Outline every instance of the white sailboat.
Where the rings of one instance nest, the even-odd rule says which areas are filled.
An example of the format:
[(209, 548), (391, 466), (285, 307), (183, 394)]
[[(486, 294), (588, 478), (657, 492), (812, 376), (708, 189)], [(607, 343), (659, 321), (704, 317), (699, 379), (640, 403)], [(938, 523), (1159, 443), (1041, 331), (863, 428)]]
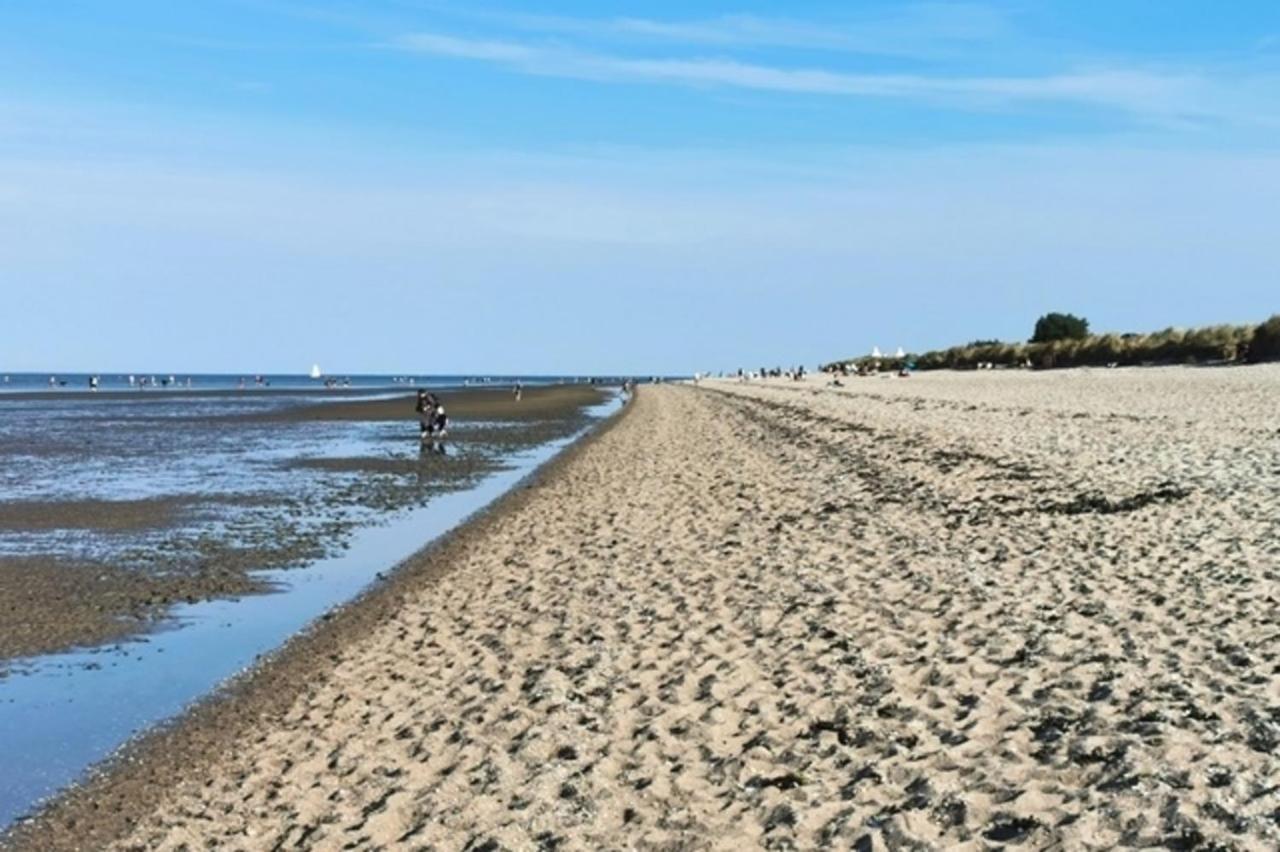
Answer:
[(319, 364), (313, 364), (310, 371), (310, 378), (315, 379), (319, 379), (323, 376)]

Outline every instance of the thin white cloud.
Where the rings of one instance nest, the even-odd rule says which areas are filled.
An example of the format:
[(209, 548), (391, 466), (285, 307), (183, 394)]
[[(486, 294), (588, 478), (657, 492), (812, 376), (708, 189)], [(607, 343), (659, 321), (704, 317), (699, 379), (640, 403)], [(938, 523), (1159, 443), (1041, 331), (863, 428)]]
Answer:
[(499, 41), (467, 39), (432, 33), (414, 33), (395, 40), (395, 45), (409, 50), (453, 58), (512, 63), (524, 63), (539, 59), (541, 53), (536, 49), (519, 44)]
[(1013, 27), (1000, 10), (982, 3), (906, 3), (889, 13), (873, 15), (851, 13), (829, 21), (813, 22), (781, 17), (735, 14), (699, 19), (665, 20), (636, 16), (612, 17), (580, 17), (451, 9), (447, 10), (456, 16), (522, 31), (618, 41), (725, 47), (774, 47), (859, 53), (887, 56), (927, 57), (947, 53), (959, 45), (995, 39), (1012, 33)]
[(398, 38), (392, 43), (401, 49), (444, 57), (499, 63), (521, 73), (600, 81), (639, 82), (688, 86), (725, 87), (773, 92), (919, 101), (954, 107), (994, 107), (1033, 103), (1056, 103), (1115, 109), (1140, 118), (1164, 122), (1231, 119), (1274, 124), (1278, 114), (1275, 96), (1251, 96), (1248, 85), (1218, 83), (1201, 74), (1125, 68), (1096, 68), (1033, 76), (953, 76), (916, 74), (852, 73), (814, 68), (793, 68), (716, 58), (642, 58), (504, 41), (475, 40), (429, 33), (417, 33)]

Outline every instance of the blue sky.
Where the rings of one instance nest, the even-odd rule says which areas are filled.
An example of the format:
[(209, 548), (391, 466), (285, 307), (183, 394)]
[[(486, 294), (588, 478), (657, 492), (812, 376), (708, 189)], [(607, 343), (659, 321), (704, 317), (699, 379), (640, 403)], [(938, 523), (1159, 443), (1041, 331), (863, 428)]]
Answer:
[(0, 288), (6, 307), (0, 357), (4, 370), (300, 371), (316, 360), (335, 372), (677, 372), (823, 360), (882, 347), (928, 348), (976, 338), (1024, 338), (1039, 313), (1064, 309), (1087, 315), (1096, 329), (1145, 330), (1172, 325), (1259, 320), (1280, 308), (1280, 3), (1102, 0), (935, 3), (505, 2), (258, 0), (59, 2), (13, 0), (0, 5)]

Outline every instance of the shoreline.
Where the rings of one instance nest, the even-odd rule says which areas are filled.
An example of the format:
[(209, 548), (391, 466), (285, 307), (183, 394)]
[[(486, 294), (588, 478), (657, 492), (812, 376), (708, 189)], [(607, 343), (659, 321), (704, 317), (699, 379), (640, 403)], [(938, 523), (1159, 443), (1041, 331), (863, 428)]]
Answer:
[(524, 488), (358, 606), (291, 646), (291, 661), (257, 678), (256, 698), (204, 710), (208, 726), (179, 729), (72, 805), (70, 795), (20, 838), (34, 848), (118, 848), (536, 848), (922, 848), (1192, 846), (1274, 848), (1280, 840), (1280, 707), (1275, 690), (1280, 654), (1275, 595), (1280, 516), (1275, 482), (1280, 366), (1243, 374), (1194, 372), (917, 379), (844, 389), (779, 384), (643, 387), (629, 409), (530, 488)]
[[(174, 718), (161, 722), (124, 744), (106, 760), (90, 768), (87, 776), (0, 832), (0, 850), (32, 848), (43, 850), (97, 848), (121, 839), (139, 816), (148, 812), (168, 790), (168, 778), (182, 774), (186, 767), (208, 761), (231, 746), (253, 721), (279, 713), (322, 674), (345, 646), (396, 610), (412, 587), (441, 581), (462, 552), (484, 541), (487, 529), (505, 515), (514, 512), (593, 443), (616, 426), (632, 409), (629, 403), (600, 422), (490, 504), (448, 532), (428, 542), (408, 558), (382, 572), (382, 576), (354, 598), (325, 613), (274, 651), (264, 654), (250, 669), (229, 679)], [(112, 815), (108, 825), (101, 822), (104, 811)]]

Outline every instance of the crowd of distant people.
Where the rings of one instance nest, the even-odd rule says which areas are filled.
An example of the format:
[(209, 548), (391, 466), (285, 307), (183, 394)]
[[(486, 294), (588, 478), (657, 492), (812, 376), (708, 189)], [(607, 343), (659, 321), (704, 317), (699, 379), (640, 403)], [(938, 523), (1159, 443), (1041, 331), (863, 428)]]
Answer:
[(842, 363), (828, 366), (823, 370), (833, 377), (828, 384), (836, 386), (842, 386), (841, 377), (889, 376), (895, 373), (899, 377), (909, 377), (915, 367), (914, 363), (903, 361), (892, 363), (886, 366), (878, 360), (856, 364)]
[[(823, 371), (831, 377), (828, 384), (835, 386), (844, 386), (840, 378), (854, 376), (889, 376), (895, 374), (900, 377), (908, 377), (915, 368), (915, 364), (905, 360), (889, 359), (885, 362), (870, 361), (859, 364), (842, 363), (824, 367)], [(790, 368), (778, 367), (771, 368), (763, 367), (758, 370), (738, 369), (735, 374), (717, 373), (694, 373), (693, 380), (695, 384), (708, 377), (730, 378), (736, 375), (738, 382), (746, 382), (764, 379), (781, 379), (793, 381), (803, 381), (809, 374), (804, 365)]]
[[(762, 367), (759, 371), (746, 370), (739, 368), (736, 375), (738, 380), (743, 382), (756, 379), (781, 378), (796, 381), (802, 381), (808, 373), (802, 365), (789, 368), (778, 367), (772, 368)], [(695, 382), (701, 378), (701, 374), (695, 374)]]
[[(126, 377), (129, 387), (141, 390), (150, 387), (159, 387), (164, 388), (184, 386), (184, 382), (173, 375), (158, 378), (153, 376), (136, 376), (131, 374)], [(57, 376), (50, 376), (47, 383), (50, 389), (63, 388), (68, 387), (68, 380)], [(87, 386), (90, 392), (97, 392), (100, 387), (100, 376), (95, 374), (87, 377)], [(193, 380), (188, 376), (185, 380), (185, 387), (191, 388)], [(4, 381), (8, 382), (7, 375)]]

